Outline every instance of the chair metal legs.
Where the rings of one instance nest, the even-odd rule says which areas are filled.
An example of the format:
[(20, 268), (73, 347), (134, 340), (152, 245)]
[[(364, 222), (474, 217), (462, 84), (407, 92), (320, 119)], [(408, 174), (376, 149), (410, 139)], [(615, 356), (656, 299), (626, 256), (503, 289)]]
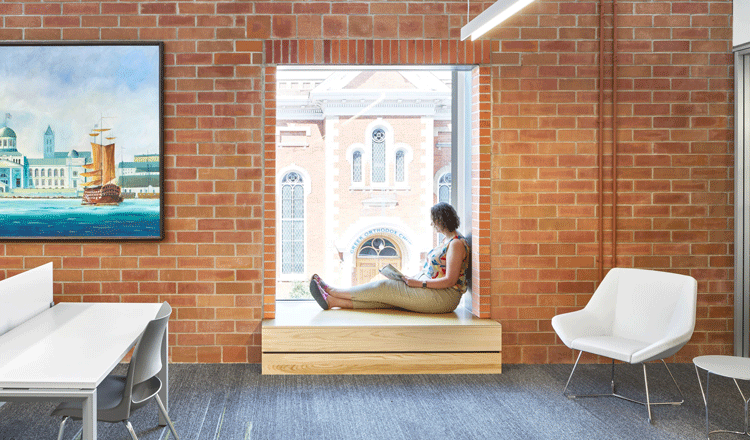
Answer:
[(129, 432), (133, 440), (138, 440), (138, 439), (133, 428), (131, 422), (130, 424), (129, 420), (124, 420), (126, 421), (121, 422), (125, 425)]
[[(71, 419), (67, 416), (65, 416), (61, 422), (58, 435), (58, 440), (62, 440), (63, 438), (65, 428), (67, 421)], [(83, 430), (83, 428), (82, 428), (78, 430), (78, 432), (72, 437), (75, 438), (73, 439), (78, 438), (79, 434), (81, 434)]]
[[(179, 440), (179, 437), (169, 416), (161, 400), (157, 394), (155, 397), (160, 411), (166, 420), (169, 428), (175, 440)], [(129, 432), (133, 440), (138, 440), (138, 439), (130, 421), (126, 420), (122, 422), (125, 426)], [(69, 419), (69, 417), (64, 417), (61, 423), (59, 430), (58, 436), (58, 440), (62, 440), (66, 423)]]
[(61, 422), (58, 435), (58, 440), (62, 440), (66, 423), (69, 419), (69, 417), (64, 417)]
[[(166, 420), (170, 430), (175, 439), (175, 440), (179, 440), (179, 437), (176, 432), (172, 422), (167, 413), (166, 409), (163, 404), (157, 393), (155, 396), (160, 411)], [(138, 440), (138, 439), (129, 420), (122, 421), (130, 433), (133, 440)]]
[(155, 396), (159, 409), (167, 422), (168, 425), (170, 430), (175, 438), (175, 440), (179, 440), (179, 437), (176, 432), (172, 422), (158, 394), (155, 395)]
[(562, 394), (571, 399), (577, 398), (594, 397), (614, 397), (634, 403), (647, 406), (648, 418), (649, 423), (653, 423), (652, 419), (651, 408), (652, 405), (681, 405), (684, 401), (684, 397), (681, 390), (669, 368), (662, 358), (661, 361), (667, 370), (680, 395), (682, 400), (673, 402), (651, 402), (648, 386), (648, 381), (646, 368), (646, 364), (642, 362), (643, 368), (645, 389), (646, 395), (646, 402), (635, 400), (621, 395), (616, 392), (614, 363), (614, 359), (612, 360), (611, 387), (611, 392), (603, 394), (568, 394), (567, 391), (569, 385), (580, 359), (583, 351), (580, 351)]

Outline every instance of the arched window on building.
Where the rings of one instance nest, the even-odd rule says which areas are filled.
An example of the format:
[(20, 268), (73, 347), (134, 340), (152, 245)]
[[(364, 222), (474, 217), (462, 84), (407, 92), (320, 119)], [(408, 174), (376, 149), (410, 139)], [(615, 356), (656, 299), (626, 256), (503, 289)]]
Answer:
[(42, 169), (41, 172), (41, 177), (46, 177), (45, 173), (45, 169)]
[(58, 177), (58, 170), (56, 169), (54, 170), (53, 171), (54, 177)]
[(398, 257), (398, 252), (394, 244), (386, 238), (376, 237), (365, 242), (359, 250), (358, 257)]
[(282, 178), (281, 185), (282, 204), (281, 209), (281, 262), (282, 274), (288, 274), (303, 273), (304, 269), (304, 189), (302, 177), (298, 172), (289, 172)]
[(405, 153), (402, 149), (396, 152), (395, 161), (395, 181), (402, 184), (405, 180)]
[(64, 169), (60, 169), (60, 177), (65, 177), (65, 174)]
[(39, 169), (35, 169), (34, 172), (34, 177), (39, 177)]
[(402, 268), (401, 263), (401, 256), (398, 247), (389, 238), (381, 237), (373, 237), (363, 243), (356, 254), (356, 270), (354, 280), (355, 284), (360, 284), (371, 281), (378, 274), (381, 267), (390, 264), (400, 270)]
[(442, 202), (451, 203), (451, 182), (452, 178), (450, 172), (447, 172), (440, 177), (438, 184), (438, 202)]
[(382, 128), (378, 128), (373, 131), (372, 136), (372, 182), (384, 183), (386, 179), (386, 137), (385, 132)]
[(362, 151), (354, 151), (352, 158), (352, 182), (358, 183), (362, 182)]
[[(446, 172), (439, 178), (438, 183), (438, 202), (451, 203), (451, 185), (452, 177), (450, 172)], [(443, 234), (438, 233), (436, 243), (441, 243), (445, 237)]]

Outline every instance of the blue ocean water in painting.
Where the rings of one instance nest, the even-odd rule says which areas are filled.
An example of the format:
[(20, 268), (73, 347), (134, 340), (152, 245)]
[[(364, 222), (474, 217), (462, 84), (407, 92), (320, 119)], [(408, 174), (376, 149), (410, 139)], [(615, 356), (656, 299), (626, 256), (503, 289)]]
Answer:
[(160, 238), (160, 199), (126, 199), (117, 206), (101, 206), (81, 205), (81, 199), (54, 199), (38, 198), (8, 199), (0, 198), (0, 238), (147, 238)]

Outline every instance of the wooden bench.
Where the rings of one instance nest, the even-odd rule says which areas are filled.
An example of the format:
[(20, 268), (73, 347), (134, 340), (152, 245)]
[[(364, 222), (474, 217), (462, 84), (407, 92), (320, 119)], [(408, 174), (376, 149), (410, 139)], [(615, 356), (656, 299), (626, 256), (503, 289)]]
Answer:
[(501, 374), (501, 325), (493, 320), (476, 318), (467, 310), (461, 309), (448, 314), (430, 315), (394, 310), (333, 310), (323, 311), (313, 302), (277, 302), (275, 319), (262, 320), (262, 374), (316, 374)]

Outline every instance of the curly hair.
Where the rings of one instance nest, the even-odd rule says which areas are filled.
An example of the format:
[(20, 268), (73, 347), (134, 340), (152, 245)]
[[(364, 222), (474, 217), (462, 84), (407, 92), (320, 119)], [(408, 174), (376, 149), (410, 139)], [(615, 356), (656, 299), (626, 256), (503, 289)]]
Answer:
[(449, 203), (441, 202), (431, 207), (431, 216), (432, 222), (440, 228), (447, 232), (455, 231), (460, 226), (460, 220), (456, 211)]

